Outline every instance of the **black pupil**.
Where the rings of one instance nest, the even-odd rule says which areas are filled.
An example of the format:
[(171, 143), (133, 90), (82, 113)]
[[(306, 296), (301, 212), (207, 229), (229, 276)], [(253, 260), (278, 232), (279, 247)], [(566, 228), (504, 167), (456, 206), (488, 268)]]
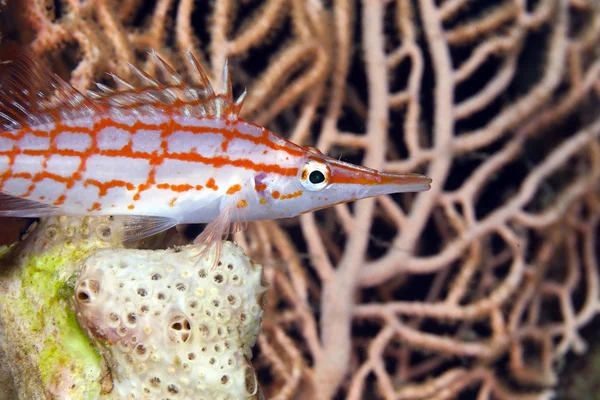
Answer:
[(312, 171), (309, 176), (309, 181), (313, 184), (319, 184), (324, 182), (325, 180), (325, 175), (320, 171)]

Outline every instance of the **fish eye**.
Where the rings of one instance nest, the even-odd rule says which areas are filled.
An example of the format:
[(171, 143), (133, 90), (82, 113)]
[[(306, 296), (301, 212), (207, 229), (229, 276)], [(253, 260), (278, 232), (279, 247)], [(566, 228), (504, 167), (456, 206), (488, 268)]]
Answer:
[(324, 163), (312, 160), (305, 164), (303, 168), (301, 173), (301, 177), (300, 181), (304, 188), (310, 191), (318, 191), (326, 187), (329, 181), (330, 171), (329, 167)]
[(322, 172), (318, 170), (313, 170), (315, 171), (310, 172), (309, 177), (310, 178), (308, 178), (311, 183), (316, 185), (321, 183), (325, 181), (326, 180), (325, 176)]

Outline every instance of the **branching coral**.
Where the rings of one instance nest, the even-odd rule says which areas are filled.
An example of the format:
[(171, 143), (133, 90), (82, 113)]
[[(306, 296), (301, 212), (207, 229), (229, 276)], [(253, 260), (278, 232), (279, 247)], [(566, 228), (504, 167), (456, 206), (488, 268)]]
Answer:
[(597, 117), (600, 92), (600, 8), (595, 0), (372, 0), (352, 1), (290, 0), (194, 2), (190, 0), (121, 1), (118, 8), (111, 0), (58, 2), (60, 10), (47, 9), (45, 0), (28, 0), (16, 11), (21, 28), (4, 34), (30, 43), (34, 51), (65, 63), (63, 71), (77, 88), (86, 89), (107, 70), (127, 75), (126, 61), (146, 62), (149, 46), (181, 69), (180, 53), (190, 48), (216, 73), (228, 57), (237, 87), (249, 86), (244, 116), (265, 125), (301, 144), (315, 144), (324, 152), (397, 173), (421, 169), (433, 178), (432, 190), (415, 196), (383, 197), (304, 216), (297, 221), (256, 223), (236, 238), (253, 258), (265, 265), (271, 287), (256, 365), (268, 398), (307, 396), (361, 398), (371, 393), (394, 399), (454, 398), (462, 394), (480, 398), (548, 398), (556, 385), (559, 366), (569, 352), (583, 354), (587, 348), (580, 331), (598, 312), (598, 183), (600, 171), (600, 121)]

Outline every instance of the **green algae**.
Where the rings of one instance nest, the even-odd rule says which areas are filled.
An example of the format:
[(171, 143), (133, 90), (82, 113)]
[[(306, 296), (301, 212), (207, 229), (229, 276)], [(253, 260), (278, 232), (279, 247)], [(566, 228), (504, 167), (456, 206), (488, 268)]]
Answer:
[(78, 275), (83, 264), (90, 255), (101, 249), (123, 247), (118, 234), (122, 229), (124, 221), (107, 217), (72, 217), (60, 216), (44, 218), (31, 228), (21, 241), (9, 246), (0, 246), (0, 333), (6, 340), (0, 344), (7, 367), (14, 378), (15, 388), (20, 398), (85, 399), (98, 399), (111, 392), (112, 383), (103, 358), (97, 349), (97, 345), (79, 325), (73, 299)]
[(64, 301), (68, 301), (72, 299), (74, 293), (76, 281), (77, 279), (76, 275), (72, 275), (66, 280), (62, 281), (57, 289), (57, 298)]
[(44, 343), (44, 347), (40, 353), (39, 363), (42, 380), (45, 385), (51, 385), (61, 370), (68, 369), (71, 375), (80, 377), (80, 395), (85, 395), (89, 399), (98, 399), (100, 392), (100, 384), (97, 379), (101, 373), (101, 358), (94, 348), (88, 337), (81, 331), (73, 311), (66, 311), (60, 318), (53, 317), (57, 323), (58, 338), (48, 338)]
[(0, 261), (2, 261), (6, 256), (10, 254), (12, 247), (12, 246), (11, 246), (4, 245), (0, 246)]
[(99, 377), (101, 373), (101, 358), (90, 340), (80, 327), (70, 302), (73, 295), (77, 267), (94, 251), (89, 248), (74, 247), (70, 249), (66, 247), (50, 248), (48, 253), (37, 255), (29, 255), (23, 263), (20, 270), (21, 290), (18, 302), (22, 314), (27, 316), (35, 333), (45, 329), (50, 329), (54, 332), (45, 341), (39, 356), (40, 373), (44, 386), (52, 385), (52, 380), (60, 376), (61, 370), (68, 369), (71, 376), (77, 376), (88, 398), (96, 398), (100, 391)]

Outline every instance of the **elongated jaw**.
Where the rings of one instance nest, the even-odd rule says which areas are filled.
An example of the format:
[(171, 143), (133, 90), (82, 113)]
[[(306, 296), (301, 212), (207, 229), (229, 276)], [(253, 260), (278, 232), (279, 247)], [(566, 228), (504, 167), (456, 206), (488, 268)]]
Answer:
[(420, 192), (429, 190), (432, 180), (428, 177), (424, 175), (414, 173), (394, 174), (381, 172), (368, 168), (337, 161), (339, 162), (331, 163), (331, 173), (330, 184), (344, 186), (348, 188), (353, 188), (358, 198), (363, 198), (387, 194), (411, 192)]
[(427, 176), (415, 173), (394, 174), (384, 173), (378, 173), (376, 177), (380, 178), (374, 183), (371, 186), (376, 194), (374, 195), (383, 194), (399, 193), (410, 192), (420, 192), (430, 190), (432, 180)]
[(384, 173), (368, 168), (325, 157), (321, 159), (313, 157), (301, 168), (300, 179), (301, 184), (307, 195), (299, 198), (298, 205), (301, 214), (322, 209), (339, 204), (376, 196), (398, 193), (429, 191), (432, 179), (424, 175), (413, 173), (396, 174)]

